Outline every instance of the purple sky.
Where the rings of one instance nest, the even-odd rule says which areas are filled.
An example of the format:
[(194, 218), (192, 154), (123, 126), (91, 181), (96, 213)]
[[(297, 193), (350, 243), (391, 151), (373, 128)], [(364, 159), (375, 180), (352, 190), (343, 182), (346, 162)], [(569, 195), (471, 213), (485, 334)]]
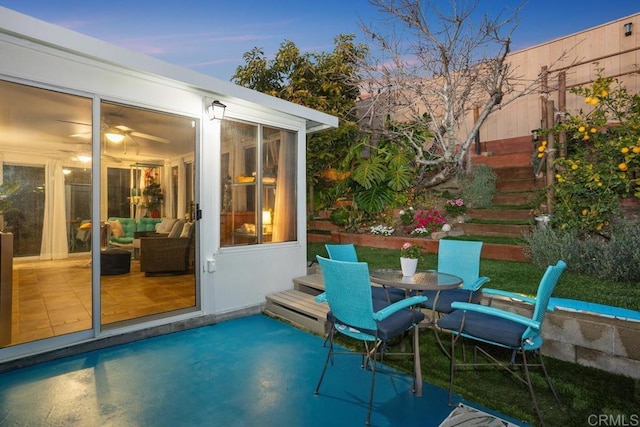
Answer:
[[(339, 34), (355, 33), (358, 41), (365, 43), (359, 27), (360, 19), (369, 24), (383, 17), (365, 0), (324, 0), (320, 1), (298, 0), (210, 0), (154, 1), (146, 0), (113, 0), (106, 2), (94, 2), (87, 0), (0, 0), (1, 6), (56, 24), (93, 37), (225, 80), (230, 80), (237, 66), (244, 64), (242, 54), (258, 46), (268, 55), (275, 53), (283, 40), (291, 40), (304, 52), (333, 50), (333, 38)], [(520, 23), (514, 34), (512, 50), (517, 50), (544, 42), (640, 12), (640, 4), (635, 0), (528, 0), (520, 14)], [(499, 9), (506, 5), (514, 7), (523, 2), (508, 0), (480, 0), (479, 9), (486, 10)], [(449, 0), (433, 0), (440, 3)]]

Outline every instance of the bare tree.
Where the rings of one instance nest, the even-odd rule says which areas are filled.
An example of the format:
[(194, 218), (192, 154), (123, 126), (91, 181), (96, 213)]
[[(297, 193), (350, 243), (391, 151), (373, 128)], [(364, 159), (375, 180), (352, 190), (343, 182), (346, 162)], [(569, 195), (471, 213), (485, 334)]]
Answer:
[[(437, 8), (444, 2), (424, 0), (370, 0), (370, 4), (380, 10), (385, 18), (375, 26), (362, 24), (364, 32), (371, 37), (372, 53), (365, 66), (368, 84), (361, 108), (361, 117), (373, 133), (384, 132), (386, 137), (411, 147), (415, 153), (415, 161), (419, 171), (417, 185), (427, 187), (443, 183), (465, 169), (466, 159), (480, 127), (493, 110), (537, 89), (538, 82), (525, 82), (518, 78), (507, 61), (512, 33), (517, 26), (517, 16), (521, 7), (510, 10), (504, 9), (495, 16), (479, 13), (479, 0), (449, 0), (450, 10), (444, 11)], [(410, 124), (401, 126), (384, 126), (389, 118), (395, 121)], [(478, 120), (469, 122), (475, 107)]]

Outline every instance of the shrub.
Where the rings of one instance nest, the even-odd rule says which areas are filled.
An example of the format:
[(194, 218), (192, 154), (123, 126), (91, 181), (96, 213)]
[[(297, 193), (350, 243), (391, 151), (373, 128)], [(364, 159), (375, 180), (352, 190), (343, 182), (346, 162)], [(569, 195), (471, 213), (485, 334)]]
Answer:
[(470, 172), (460, 177), (459, 180), (461, 189), (462, 197), (468, 205), (474, 208), (478, 208), (489, 207), (496, 192), (496, 183), (497, 177), (495, 173), (489, 166), (483, 165), (478, 165)]
[(640, 271), (637, 267), (640, 263), (640, 223), (628, 220), (618, 220), (611, 226), (611, 235), (608, 239), (598, 235), (581, 235), (577, 229), (561, 229), (555, 228), (537, 229), (531, 234), (525, 237), (528, 247), (529, 254), (534, 264), (542, 268), (554, 263), (559, 259), (565, 260), (572, 271), (581, 273), (607, 280), (638, 283), (640, 279)]

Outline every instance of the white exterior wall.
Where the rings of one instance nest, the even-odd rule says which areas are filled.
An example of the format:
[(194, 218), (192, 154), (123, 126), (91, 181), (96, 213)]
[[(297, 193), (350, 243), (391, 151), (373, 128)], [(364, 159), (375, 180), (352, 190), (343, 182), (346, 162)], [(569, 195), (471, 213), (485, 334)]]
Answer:
[[(306, 236), (305, 159), (307, 130), (336, 127), (338, 118), (271, 97), (125, 50), (13, 12), (0, 7), (0, 78), (26, 84), (118, 102), (191, 117), (200, 121), (198, 148), (200, 155), (196, 168), (196, 200), (202, 212), (202, 218), (198, 223), (196, 282), (201, 294), (201, 311), (103, 332), (98, 337), (123, 333), (199, 316), (223, 314), (263, 306), (267, 294), (292, 288), (292, 279), (306, 273)], [(294, 131), (298, 134), (297, 205), (297, 241), (225, 248), (220, 249), (220, 123), (209, 120), (204, 109), (214, 98), (227, 105), (226, 117), (241, 119)], [(96, 338), (90, 330), (74, 336), (64, 336), (25, 345), (0, 349), (0, 361)], [(105, 182), (100, 201), (94, 188), (94, 213), (107, 206)], [(95, 254), (99, 249), (99, 229), (95, 227), (93, 239)], [(95, 314), (98, 298), (94, 297), (94, 325), (98, 329), (100, 316)], [(93, 283), (100, 283), (99, 271), (94, 268)], [(103, 212), (93, 219), (104, 220), (107, 213)], [(104, 174), (96, 173), (93, 180), (104, 179)], [(19, 33), (19, 29), (28, 29), (28, 36)], [(93, 168), (99, 167), (99, 159), (94, 158)], [(99, 152), (99, 144), (94, 141), (94, 152)], [(34, 40), (47, 40), (46, 44)]]

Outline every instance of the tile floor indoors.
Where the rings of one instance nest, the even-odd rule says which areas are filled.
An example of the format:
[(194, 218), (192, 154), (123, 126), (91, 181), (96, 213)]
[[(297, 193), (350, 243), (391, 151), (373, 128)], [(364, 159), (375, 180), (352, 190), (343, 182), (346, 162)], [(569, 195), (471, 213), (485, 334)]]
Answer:
[[(85, 256), (53, 261), (26, 261), (22, 260), (14, 262), (13, 280), (12, 345), (88, 329), (92, 327), (92, 299), (90, 258)], [(193, 274), (170, 276), (148, 277), (141, 273), (138, 260), (132, 260), (129, 274), (109, 276), (101, 276), (102, 294), (102, 323), (106, 325), (150, 315), (168, 312), (195, 306), (195, 278)]]
[[(364, 426), (371, 372), (359, 369), (359, 356), (336, 356), (334, 365), (329, 367), (319, 397), (313, 393), (326, 353), (322, 337), (311, 334), (264, 315), (253, 315), (212, 325), (152, 338), (43, 363), (0, 374), (0, 426), (42, 425), (53, 426), (314, 426)], [(447, 405), (447, 391), (424, 383), (424, 397), (418, 398), (411, 393), (411, 377), (383, 366), (378, 370), (372, 417), (373, 426), (438, 426), (453, 409)]]

